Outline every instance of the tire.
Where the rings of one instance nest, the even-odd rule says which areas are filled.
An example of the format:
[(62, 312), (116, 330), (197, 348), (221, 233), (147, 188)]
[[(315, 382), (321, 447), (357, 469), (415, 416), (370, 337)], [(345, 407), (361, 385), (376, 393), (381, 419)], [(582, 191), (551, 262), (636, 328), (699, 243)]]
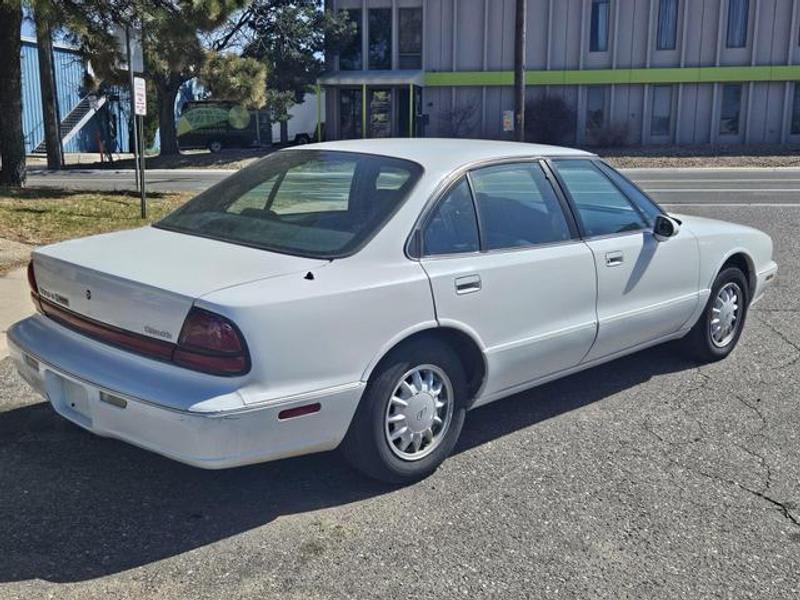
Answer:
[[(398, 348), (385, 358), (371, 376), (341, 448), (345, 458), (353, 467), (370, 477), (389, 483), (402, 484), (414, 482), (433, 473), (452, 451), (458, 439), (465, 419), (467, 392), (466, 377), (460, 360), (448, 345), (432, 338), (420, 338)], [(391, 399), (399, 389), (398, 395), (410, 400), (405, 408)], [(431, 380), (435, 391), (437, 382), (442, 383), (439, 395), (427, 393)], [(414, 388), (402, 387), (401, 382), (408, 379)], [(419, 383), (423, 384), (416, 395), (410, 393)], [(421, 379), (414, 383), (414, 372), (421, 374)], [(428, 426), (432, 437), (428, 438), (428, 430), (417, 432)], [(419, 439), (419, 450), (415, 449), (415, 439)], [(437, 407), (437, 401), (445, 404), (445, 408)], [(396, 436), (395, 442), (390, 442), (390, 436)], [(402, 448), (410, 438), (410, 446)], [(426, 380), (428, 372), (431, 378)]]
[[(715, 279), (708, 302), (701, 316), (683, 341), (685, 351), (693, 358), (701, 362), (714, 362), (726, 358), (736, 346), (743, 330), (749, 306), (749, 287), (746, 277), (739, 268), (730, 267), (722, 270)], [(733, 328), (727, 335), (723, 335), (727, 329), (723, 326), (721, 333), (712, 333), (713, 326), (712, 322), (718, 315), (720, 296), (724, 289), (732, 291), (736, 296), (735, 303), (737, 307)], [(727, 313), (723, 307), (722, 312), (724, 324)]]
[(305, 134), (298, 134), (295, 139), (296, 146), (297, 145), (304, 145), (310, 143), (311, 140), (309, 135)]
[(217, 153), (221, 151), (223, 148), (223, 143), (218, 140), (212, 140), (212, 141), (208, 143), (208, 147), (209, 151), (213, 153)]

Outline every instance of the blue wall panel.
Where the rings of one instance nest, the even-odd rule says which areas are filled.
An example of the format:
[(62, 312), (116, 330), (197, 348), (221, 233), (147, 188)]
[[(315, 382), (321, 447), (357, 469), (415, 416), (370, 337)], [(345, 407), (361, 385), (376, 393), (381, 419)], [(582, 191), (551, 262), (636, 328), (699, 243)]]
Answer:
[[(21, 61), (22, 73), (23, 129), (25, 136), (25, 149), (28, 154), (43, 140), (44, 134), (37, 48), (36, 43), (26, 39), (22, 41)], [(126, 89), (114, 89), (106, 109), (94, 115), (90, 121), (64, 147), (65, 152), (98, 152), (98, 134), (101, 129), (99, 119), (109, 119), (114, 121), (116, 126), (116, 145), (111, 150), (115, 152), (128, 152), (128, 110), (122, 108), (128, 101), (129, 96)], [(62, 120), (79, 102), (85, 94), (84, 86), (85, 62), (75, 50), (57, 46), (54, 50), (54, 68), (60, 116)], [(107, 111), (111, 114), (103, 114)]]

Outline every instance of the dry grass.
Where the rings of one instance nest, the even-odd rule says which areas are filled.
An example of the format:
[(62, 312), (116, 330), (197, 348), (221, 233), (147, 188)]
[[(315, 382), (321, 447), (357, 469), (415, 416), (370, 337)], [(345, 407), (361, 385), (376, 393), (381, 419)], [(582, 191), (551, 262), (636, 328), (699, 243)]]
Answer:
[(0, 237), (32, 245), (38, 245), (105, 232), (137, 227), (161, 218), (190, 198), (189, 194), (148, 194), (148, 220), (140, 219), (139, 199), (135, 194), (120, 192), (73, 192), (62, 190), (36, 189), (12, 189), (0, 188)]

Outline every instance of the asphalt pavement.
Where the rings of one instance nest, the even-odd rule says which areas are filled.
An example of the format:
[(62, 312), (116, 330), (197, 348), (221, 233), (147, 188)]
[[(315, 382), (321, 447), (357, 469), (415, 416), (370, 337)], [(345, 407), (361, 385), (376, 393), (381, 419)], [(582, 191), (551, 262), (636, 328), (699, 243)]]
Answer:
[(336, 452), (219, 472), (195, 470), (120, 442), (96, 437), (59, 418), (14, 374), (7, 358), (0, 363), (0, 598), (406, 598), (488, 598), (795, 599), (800, 597), (800, 409), (800, 206), (758, 206), (683, 206), (681, 211), (755, 225), (772, 234), (780, 270), (775, 288), (751, 311), (741, 343), (728, 360), (699, 366), (682, 357), (674, 345), (657, 347), (470, 412), (456, 453), (431, 478), (400, 489), (375, 483), (349, 470)]
[[(781, 204), (800, 202), (800, 168), (750, 169), (726, 168), (702, 169), (666, 169), (630, 169), (622, 171), (647, 190), (658, 202), (674, 204)], [(103, 170), (71, 169), (64, 171), (32, 170), (28, 177), (30, 186), (54, 187), (79, 190), (91, 190), (106, 191), (136, 189), (133, 170)], [(156, 192), (200, 192), (234, 172), (230, 170), (208, 169), (176, 169), (172, 170), (147, 170), (147, 188)]]

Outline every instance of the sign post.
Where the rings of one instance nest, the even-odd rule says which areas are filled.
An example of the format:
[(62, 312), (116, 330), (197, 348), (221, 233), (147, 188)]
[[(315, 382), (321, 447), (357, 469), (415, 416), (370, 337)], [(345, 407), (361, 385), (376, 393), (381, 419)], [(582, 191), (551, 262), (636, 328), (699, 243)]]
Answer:
[(134, 77), (134, 104), (135, 126), (139, 145), (138, 152), (138, 158), (139, 162), (137, 186), (140, 192), (141, 206), (141, 216), (144, 220), (147, 216), (145, 174), (145, 148), (143, 122), (143, 117), (146, 116), (147, 109), (146, 98), (146, 80), (140, 77)]
[[(129, 78), (131, 103), (132, 109), (134, 102), (134, 76), (133, 53), (130, 28), (125, 26), (125, 46), (127, 57), (127, 67)], [(138, 133), (136, 124), (136, 120), (133, 109), (131, 112), (131, 116), (133, 143), (132, 146), (134, 157), (135, 183), (137, 191), (139, 191), (140, 180), (139, 176), (138, 153), (139, 146), (138, 139)]]

